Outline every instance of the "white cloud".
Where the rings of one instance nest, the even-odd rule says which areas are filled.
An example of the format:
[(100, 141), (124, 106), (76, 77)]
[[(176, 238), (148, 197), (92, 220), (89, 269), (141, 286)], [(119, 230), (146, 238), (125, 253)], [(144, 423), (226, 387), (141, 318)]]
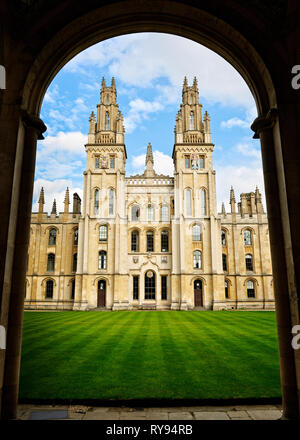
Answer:
[(70, 202), (69, 210), (72, 211), (73, 195), (75, 192), (78, 193), (82, 201), (83, 190), (79, 187), (73, 186), (72, 180), (66, 179), (57, 179), (52, 181), (44, 179), (39, 179), (34, 182), (33, 203), (33, 212), (38, 212), (38, 201), (40, 193), (41, 188), (44, 187), (44, 194), (45, 202), (44, 211), (49, 213), (50, 215), (52, 208), (54, 198), (56, 201), (57, 213), (63, 212), (64, 208), (64, 200), (65, 196), (66, 188), (69, 187)]
[(124, 123), (125, 129), (127, 133), (132, 133), (137, 125), (141, 123), (143, 119), (148, 119), (148, 115), (151, 113), (155, 113), (163, 109), (163, 105), (156, 101), (151, 102), (143, 100), (138, 98), (129, 102), (130, 109), (127, 115), (124, 119)]
[(221, 128), (226, 128), (239, 127), (249, 129), (249, 123), (236, 117), (235, 117), (223, 122), (222, 120), (221, 124)]
[(226, 61), (216, 53), (199, 44), (188, 39), (168, 34), (149, 33), (135, 34), (118, 37), (100, 43), (91, 47), (77, 56), (69, 63), (64, 68), (69, 71), (83, 71), (90, 66), (101, 67), (108, 66), (110, 74), (130, 86), (145, 88), (150, 86), (156, 87), (155, 81), (159, 78), (166, 78), (169, 82), (164, 86), (157, 86), (163, 96), (167, 97), (173, 102), (180, 97), (180, 91), (185, 74), (191, 82), (195, 75), (198, 79), (200, 95), (205, 97), (209, 102), (227, 105), (242, 106), (248, 109), (254, 106), (254, 100), (248, 87), (238, 72)]
[(237, 152), (238, 152), (244, 155), (245, 156), (252, 157), (256, 159), (261, 162), (261, 154), (260, 150), (255, 149), (254, 146), (248, 143), (238, 143), (236, 147)]

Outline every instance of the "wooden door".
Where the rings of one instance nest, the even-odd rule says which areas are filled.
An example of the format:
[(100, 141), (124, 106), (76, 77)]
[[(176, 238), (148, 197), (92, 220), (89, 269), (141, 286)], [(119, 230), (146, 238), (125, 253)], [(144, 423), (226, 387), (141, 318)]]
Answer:
[(97, 307), (105, 307), (106, 303), (106, 281), (104, 280), (99, 280), (98, 283), (98, 292)]
[(202, 285), (202, 281), (200, 280), (196, 280), (194, 283), (194, 303), (195, 307), (203, 307), (203, 302)]

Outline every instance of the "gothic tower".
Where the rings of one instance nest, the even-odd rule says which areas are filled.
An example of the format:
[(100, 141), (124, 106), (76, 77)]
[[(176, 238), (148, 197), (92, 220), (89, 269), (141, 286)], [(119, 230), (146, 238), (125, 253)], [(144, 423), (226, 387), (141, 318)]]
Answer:
[[(184, 292), (189, 290), (189, 284), (197, 278), (202, 292), (201, 304), (211, 305), (213, 301), (212, 291), (217, 291), (219, 282), (217, 274), (221, 273), (221, 263), (220, 259), (221, 251), (219, 240), (218, 241), (220, 226), (217, 214), (215, 172), (213, 168), (212, 153), (215, 146), (211, 143), (210, 118), (207, 112), (202, 116), (202, 106), (199, 102), (199, 93), (196, 77), (190, 87), (185, 77), (182, 92), (182, 102), (176, 118), (175, 135), (175, 143), (173, 151), (175, 186), (175, 221), (173, 225), (173, 236), (179, 239), (174, 241), (177, 248), (173, 254), (173, 296), (177, 291), (178, 301), (184, 309), (186, 300)], [(206, 273), (211, 273), (210, 283), (213, 289), (205, 288), (202, 275)], [(194, 233), (197, 229), (201, 231), (196, 241)], [(194, 249), (185, 256), (185, 248)], [(178, 273), (183, 274), (179, 278)], [(191, 304), (186, 304), (187, 308)]]
[[(107, 86), (103, 77), (100, 94), (100, 102), (97, 106), (97, 119), (93, 111), (89, 120), (89, 127), (88, 142), (85, 146), (87, 157), (87, 166), (84, 175), (84, 203), (82, 217), (79, 226), (79, 236), (78, 267), (76, 279), (76, 292), (82, 292), (82, 297), (75, 300), (81, 303), (81, 307), (85, 306), (87, 293), (90, 288), (91, 275), (101, 277), (102, 272), (105, 268), (105, 274), (106, 302), (105, 306), (113, 307), (113, 295), (109, 293), (108, 286), (114, 286), (116, 290), (121, 279), (126, 271), (126, 258), (121, 254), (120, 248), (114, 244), (119, 242), (119, 238), (122, 233), (122, 223), (125, 217), (125, 175), (126, 149), (124, 141), (124, 133), (123, 118), (118, 106), (115, 81), (112, 77), (111, 86)], [(100, 257), (89, 259), (89, 250)], [(107, 274), (116, 274), (112, 277), (107, 277)]]

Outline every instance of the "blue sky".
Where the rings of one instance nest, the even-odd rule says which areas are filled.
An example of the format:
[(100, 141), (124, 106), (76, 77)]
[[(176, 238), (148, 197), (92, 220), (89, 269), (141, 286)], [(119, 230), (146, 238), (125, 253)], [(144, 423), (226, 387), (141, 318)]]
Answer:
[(155, 168), (157, 172), (171, 175), (173, 171), (171, 156), (174, 142), (174, 129), (176, 114), (180, 105), (183, 79), (186, 74), (190, 85), (195, 75), (197, 77), (200, 99), (204, 110), (209, 112), (211, 119), (212, 142), (216, 145), (213, 157), (216, 172), (218, 209), (224, 201), (228, 211), (230, 185), (234, 187), (237, 201), (240, 193), (254, 191), (257, 184), (264, 196), (263, 178), (259, 140), (253, 140), (250, 126), (257, 114), (254, 100), (245, 82), (235, 69), (218, 55), (203, 46), (184, 38), (166, 34), (142, 33), (117, 37), (97, 44), (80, 53), (61, 69), (47, 90), (40, 115), (48, 127), (44, 140), (38, 143), (33, 205), (33, 211), (37, 210), (37, 201), (41, 185), (45, 190), (45, 210), (49, 212), (56, 197), (58, 211), (62, 211), (65, 188), (69, 186), (71, 193), (78, 192), (82, 198), (83, 178), (86, 162), (84, 145), (87, 141), (88, 121), (91, 110), (95, 111), (100, 95), (100, 88), (102, 76), (110, 85), (111, 77), (115, 77), (118, 103), (124, 118), (126, 147), (128, 156), (125, 174), (130, 175), (143, 171), (147, 143), (151, 142), (154, 152)]

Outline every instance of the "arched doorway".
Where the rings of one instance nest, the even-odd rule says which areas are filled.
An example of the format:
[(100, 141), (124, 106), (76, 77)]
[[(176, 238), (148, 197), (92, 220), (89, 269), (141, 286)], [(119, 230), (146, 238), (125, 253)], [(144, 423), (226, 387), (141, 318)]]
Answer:
[[(255, 97), (260, 117), (256, 120), (255, 135), (262, 140), (263, 163), (266, 183), (265, 187), (268, 209), (272, 214), (269, 219), (275, 295), (279, 336), (279, 346), (283, 383), (284, 416), (288, 417), (296, 414), (300, 417), (296, 380), (300, 373), (298, 365), (294, 359), (300, 355), (292, 350), (290, 342), (291, 327), (299, 322), (299, 260), (295, 257), (300, 241), (297, 220), (299, 216), (299, 153), (296, 147), (299, 139), (298, 126), (298, 104), (290, 85), (291, 67), (294, 63), (297, 34), (292, 26), (281, 29), (284, 39), (274, 39), (273, 26), (274, 8), (280, 9), (277, 3), (257, 6), (258, 2), (251, 2), (245, 6), (234, 0), (227, 2), (216, 1), (199, 5), (176, 1), (163, 0), (154, 2), (135, 2), (125, 1), (116, 3), (106, 2), (102, 8), (86, 2), (79, 3), (75, 12), (68, 0), (49, 7), (49, 14), (44, 15), (45, 20), (40, 20), (38, 14), (20, 25), (20, 44), (16, 46), (8, 27), (6, 31), (7, 61), (11, 75), (7, 75), (7, 100), (3, 103), (12, 109), (7, 115), (7, 123), (1, 128), (2, 152), (3, 157), (0, 182), (2, 206), (1, 231), (1, 261), (5, 261), (0, 270), (0, 280), (3, 302), (1, 313), (4, 317), (1, 323), (6, 329), (9, 337), (0, 376), (4, 378), (3, 399), (5, 409), (4, 417), (12, 417), (16, 411), (17, 382), (19, 359), (21, 349), (22, 305), (26, 268), (22, 266), (27, 254), (29, 224), (31, 212), (32, 186), (37, 136), (42, 136), (44, 126), (38, 116), (44, 94), (49, 83), (62, 66), (76, 54), (93, 43), (121, 34), (142, 31), (170, 32), (192, 39), (208, 46), (233, 64), (246, 80)], [(297, 3), (284, 1), (284, 6), (297, 27), (299, 13)], [(18, 16), (11, 17), (4, 7), (4, 19), (14, 20), (18, 31)], [(277, 107), (276, 94), (279, 102), (278, 110), (279, 116), (270, 109)], [(268, 8), (262, 18), (259, 8)], [(284, 141), (284, 159), (282, 153), (281, 136)], [(4, 363), (7, 371), (12, 373), (4, 377)], [(285, 26), (285, 19), (279, 22)], [(46, 25), (47, 32), (42, 32)]]
[(98, 280), (97, 287), (97, 307), (102, 308), (106, 306), (106, 281), (102, 279), (100, 280)]
[(194, 306), (197, 307), (203, 307), (203, 284), (201, 279), (198, 279), (194, 281)]

